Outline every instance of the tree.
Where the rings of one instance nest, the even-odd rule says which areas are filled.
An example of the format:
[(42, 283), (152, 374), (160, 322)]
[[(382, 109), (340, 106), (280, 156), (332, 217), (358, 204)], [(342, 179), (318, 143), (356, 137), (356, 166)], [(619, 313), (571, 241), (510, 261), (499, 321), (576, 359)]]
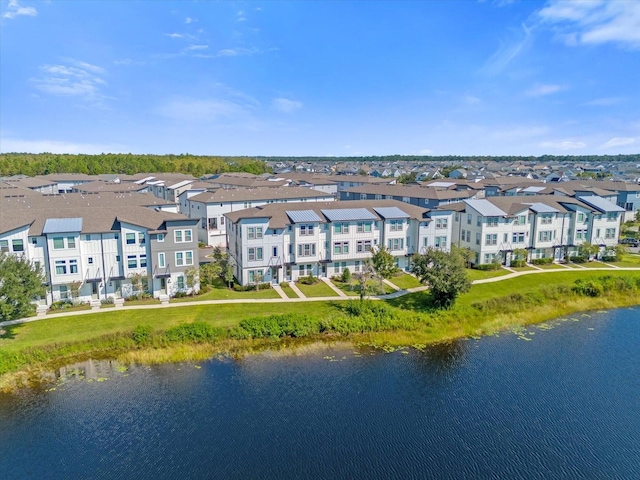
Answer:
[(463, 259), (467, 268), (471, 268), (472, 263), (476, 262), (476, 254), (471, 248), (467, 247), (458, 247), (452, 246), (452, 250), (456, 248), (459, 254)]
[(589, 242), (585, 242), (578, 247), (578, 252), (579, 256), (583, 257), (587, 260), (589, 260), (594, 256), (598, 254), (600, 250), (600, 246), (592, 244)]
[(435, 249), (430, 247), (425, 254), (414, 254), (411, 270), (421, 282), (429, 285), (432, 302), (438, 308), (451, 308), (459, 294), (466, 292), (470, 289), (471, 283), (466, 273), (463, 257), (454, 250), (450, 253)]
[(636, 222), (640, 222), (640, 209), (636, 211), (635, 216), (635, 220)]
[(376, 275), (379, 277), (381, 290), (382, 290), (382, 280), (390, 278), (398, 272), (399, 270), (395, 263), (395, 259), (391, 253), (383, 246), (381, 246), (377, 249), (373, 248), (372, 253), (371, 262)]
[(200, 273), (198, 267), (192, 266), (185, 269), (184, 274), (185, 274), (186, 282), (187, 287), (191, 289), (191, 295), (194, 296), (196, 292), (196, 287), (199, 283)]
[(512, 253), (512, 257), (511, 266), (517, 267), (521, 267), (525, 266), (528, 253), (526, 249), (521, 248), (519, 249), (514, 249)]
[(220, 278), (222, 274), (222, 265), (216, 262), (210, 262), (204, 264), (200, 266), (200, 271), (199, 275), (201, 284), (208, 285), (214, 285), (216, 279)]
[(231, 289), (234, 279), (233, 264), (231, 260), (228, 257), (223, 268), (223, 278), (229, 289), (230, 287)]
[(69, 287), (72, 298), (72, 301), (74, 305), (78, 302), (79, 294), (80, 294), (80, 290), (82, 286), (82, 282), (78, 281), (76, 281), (69, 284)]
[(351, 279), (351, 275), (352, 276), (350, 271), (349, 268), (345, 268), (342, 273), (341, 281), (344, 283), (349, 283)]
[(35, 307), (31, 302), (46, 294), (46, 290), (42, 284), (44, 280), (43, 272), (41, 267), (32, 265), (29, 261), (24, 258), (0, 252), (0, 321), (6, 321), (25, 317), (35, 313)]
[(361, 304), (364, 300), (365, 296), (368, 296), (372, 294), (372, 290), (371, 283), (368, 281), (375, 276), (375, 271), (371, 259), (368, 258), (364, 260), (360, 271), (355, 273), (352, 277), (355, 277), (358, 285)]

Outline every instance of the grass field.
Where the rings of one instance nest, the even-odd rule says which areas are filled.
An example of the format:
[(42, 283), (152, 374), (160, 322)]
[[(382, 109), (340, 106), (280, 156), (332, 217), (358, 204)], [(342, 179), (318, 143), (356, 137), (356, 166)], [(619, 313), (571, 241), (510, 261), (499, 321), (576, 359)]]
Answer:
[(417, 287), (422, 285), (419, 280), (415, 277), (411, 275), (405, 274), (401, 274), (400, 276), (389, 278), (390, 282), (402, 289), (407, 289)]
[(471, 281), (498, 277), (512, 273), (507, 270), (500, 268), (499, 270), (495, 270), (487, 271), (472, 269), (466, 269), (467, 274)]
[(171, 299), (171, 303), (176, 303), (193, 301), (214, 300), (237, 299), (261, 299), (280, 298), (277, 292), (270, 288), (257, 291), (252, 291), (240, 292), (223, 287), (221, 288), (215, 288), (204, 294), (191, 297), (176, 298)]
[(284, 292), (287, 296), (289, 298), (299, 298), (298, 296), (291, 287), (287, 285), (288, 286), (283, 286), (281, 287)]
[(339, 296), (330, 287), (323, 282), (320, 281), (313, 285), (306, 285), (299, 282), (296, 285), (300, 290), (307, 298), (328, 297), (332, 297)]

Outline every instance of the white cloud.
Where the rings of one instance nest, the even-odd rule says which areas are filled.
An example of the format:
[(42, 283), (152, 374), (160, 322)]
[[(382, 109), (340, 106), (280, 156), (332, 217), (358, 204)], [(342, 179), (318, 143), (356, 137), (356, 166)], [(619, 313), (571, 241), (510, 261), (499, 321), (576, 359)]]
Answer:
[(302, 102), (297, 101), (284, 98), (277, 98), (272, 101), (272, 106), (274, 109), (284, 113), (292, 113), (299, 109), (303, 106)]
[(107, 84), (102, 77), (108, 72), (101, 67), (84, 62), (71, 59), (63, 59), (66, 64), (48, 65), (44, 65), (39, 68), (43, 74), (39, 77), (31, 80), (35, 88), (46, 93), (57, 96), (66, 96), (77, 97), (87, 101), (98, 102), (107, 98), (101, 93), (101, 89)]
[(4, 14), (3, 17), (8, 19), (12, 19), (18, 16), (37, 16), (37, 10), (33, 7), (24, 7), (20, 6), (18, 0), (9, 0), (7, 10)]
[(186, 17), (185, 19), (185, 23), (188, 24), (192, 23), (197, 21), (197, 19), (194, 19), (190, 17)]
[(502, 72), (513, 60), (530, 46), (532, 42), (532, 31), (523, 23), (521, 31), (517, 32), (517, 38), (505, 42), (501, 42), (499, 47), (489, 59), (485, 63), (480, 70), (481, 75), (494, 76)]
[(601, 148), (610, 148), (624, 146), (628, 146), (633, 144), (636, 142), (636, 138), (626, 137), (614, 137), (609, 140), (602, 145), (601, 144)]
[(9, 138), (3, 137), (0, 142), (0, 152), (5, 153), (13, 152), (28, 153), (43, 153), (45, 152), (59, 154), (88, 154), (111, 153), (122, 153), (131, 151), (130, 147), (116, 144), (97, 144), (50, 140), (28, 140)]
[(256, 48), (244, 48), (238, 47), (240, 48), (232, 48), (219, 50), (216, 55), (220, 57), (237, 56), (248, 56), (260, 53), (260, 50)]
[(553, 84), (537, 84), (525, 92), (526, 95), (536, 97), (550, 95), (566, 89), (566, 87), (561, 85)]
[(214, 121), (223, 118), (228, 118), (237, 116), (246, 113), (246, 108), (240, 103), (225, 99), (200, 99), (178, 98), (169, 101), (157, 108), (156, 112), (161, 115), (181, 122), (188, 121), (193, 122)]
[(200, 50), (204, 50), (209, 48), (209, 46), (207, 45), (191, 45), (186, 48), (187, 51)]
[(237, 20), (238, 22), (242, 22), (246, 21), (246, 19), (245, 12), (241, 10), (237, 12)]
[(568, 150), (581, 149), (587, 146), (584, 142), (572, 140), (563, 140), (559, 141), (550, 141), (541, 143), (540, 146), (544, 148), (548, 148), (560, 150)]
[(470, 105), (473, 105), (481, 103), (481, 99), (477, 97), (470, 95), (466, 95), (463, 97), (463, 101), (466, 103)]
[(168, 37), (177, 39), (178, 38), (183, 38), (184, 36), (183, 34), (175, 33), (171, 33), (167, 34), (163, 34)]
[(603, 98), (600, 98), (585, 102), (583, 105), (590, 106), (610, 106), (615, 105), (623, 101), (624, 99), (620, 97), (607, 97)]
[(545, 7), (538, 12), (538, 16), (543, 23), (551, 24), (560, 29), (560, 36), (570, 45), (615, 43), (630, 48), (640, 48), (640, 2), (635, 0), (623, 1), (583, 0), (550, 0)]

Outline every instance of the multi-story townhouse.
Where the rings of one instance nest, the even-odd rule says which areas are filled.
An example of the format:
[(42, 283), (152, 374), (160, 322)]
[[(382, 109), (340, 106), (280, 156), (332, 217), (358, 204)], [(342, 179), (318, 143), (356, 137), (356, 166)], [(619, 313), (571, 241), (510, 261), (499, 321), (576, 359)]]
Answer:
[(468, 200), (446, 207), (454, 210), (453, 220), (454, 224), (453, 233), (454, 241), (473, 250), (476, 254), (476, 263), (481, 264), (492, 263), (497, 257), (500, 262), (510, 264), (512, 252), (517, 249), (527, 249), (529, 259), (552, 258), (557, 261), (575, 255), (580, 244), (587, 242), (597, 245), (604, 249), (616, 245), (619, 233), (622, 208), (605, 199), (593, 195), (576, 198), (560, 196), (546, 195), (544, 196), (526, 196), (492, 197), (486, 199)]
[(145, 194), (118, 195), (111, 193), (89, 195), (73, 194), (53, 196), (13, 196), (0, 198), (0, 251), (22, 256), (43, 267), (48, 291), (47, 297), (40, 302), (48, 304), (75, 294), (76, 288), (79, 301), (96, 301), (129, 296), (137, 292), (140, 287), (157, 297), (189, 290), (185, 277), (185, 268), (199, 265), (196, 232), (198, 221), (173, 212), (163, 211), (164, 201), (155, 203)]
[(372, 200), (391, 199), (431, 209), (444, 205), (461, 201), (465, 199), (476, 198), (477, 192), (470, 190), (463, 190), (459, 191), (454, 188), (441, 188), (430, 186), (425, 187), (417, 185), (365, 185), (348, 189), (340, 192), (340, 200), (344, 201), (359, 200)]
[(402, 269), (410, 269), (410, 257), (415, 253), (423, 252), (430, 247), (449, 249), (452, 229), (451, 212), (442, 210), (434, 211), (393, 200), (368, 201), (271, 204), (226, 214), (229, 253), (235, 264), (235, 276), (240, 283), (295, 281), (304, 276), (311, 275), (325, 277), (341, 274), (347, 267), (352, 272), (359, 272), (365, 259), (370, 258), (372, 249), (384, 245), (396, 259), (397, 266)]
[(616, 181), (615, 186), (618, 192), (617, 205), (625, 209), (623, 221), (627, 221), (634, 220), (635, 216), (640, 209), (640, 184), (622, 183)]
[(226, 228), (224, 214), (249, 208), (272, 203), (284, 203), (330, 201), (334, 199), (332, 194), (302, 187), (258, 187), (254, 188), (219, 189), (212, 192), (206, 192), (191, 196), (188, 192), (182, 195), (180, 202), (181, 212), (191, 218), (201, 220), (198, 232), (198, 240), (208, 245), (215, 246), (226, 246)]
[(332, 178), (337, 182), (338, 186), (337, 191), (341, 192), (348, 189), (365, 185), (382, 185), (386, 184), (395, 185), (398, 181), (394, 178), (382, 178), (364, 175), (338, 175)]

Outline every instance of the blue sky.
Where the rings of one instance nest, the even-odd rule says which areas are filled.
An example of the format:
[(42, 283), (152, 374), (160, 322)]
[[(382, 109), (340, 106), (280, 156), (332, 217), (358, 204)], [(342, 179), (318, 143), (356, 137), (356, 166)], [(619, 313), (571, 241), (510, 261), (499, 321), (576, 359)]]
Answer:
[(398, 154), (474, 155), (611, 154), (640, 152), (640, 1), (360, 1), (257, 1), (227, 2), (0, 0), (0, 151), (72, 153), (123, 152), (228, 155), (375, 155)]

